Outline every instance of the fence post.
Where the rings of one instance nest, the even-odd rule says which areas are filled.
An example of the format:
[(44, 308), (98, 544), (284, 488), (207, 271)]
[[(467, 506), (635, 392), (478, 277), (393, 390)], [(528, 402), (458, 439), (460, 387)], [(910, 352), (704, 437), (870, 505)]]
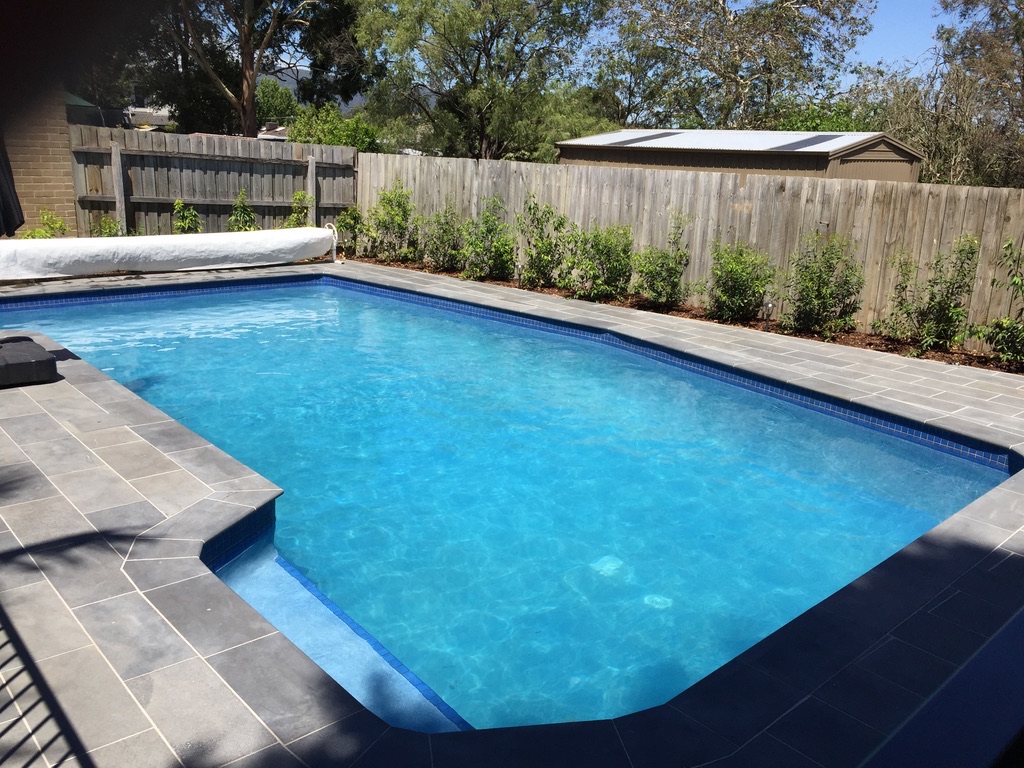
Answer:
[(316, 226), (317, 220), (317, 213), (318, 203), (316, 199), (316, 163), (314, 155), (308, 155), (308, 166), (306, 180), (306, 193), (310, 199), (310, 203), (307, 214), (308, 223), (313, 226)]
[(115, 208), (115, 217), (121, 233), (127, 233), (127, 220), (125, 200), (125, 192), (120, 145), (115, 141), (111, 141), (111, 170)]

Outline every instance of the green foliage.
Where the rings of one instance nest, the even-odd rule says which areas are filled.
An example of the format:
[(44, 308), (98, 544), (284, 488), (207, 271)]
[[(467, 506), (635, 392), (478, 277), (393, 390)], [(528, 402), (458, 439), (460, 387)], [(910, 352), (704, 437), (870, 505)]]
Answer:
[(532, 193), (527, 200), (523, 212), (517, 216), (517, 229), (524, 242), (524, 255), (520, 268), (519, 285), (524, 288), (547, 287), (555, 285), (555, 275), (563, 260), (571, 241), (571, 229), (567, 217), (560, 214), (550, 205), (539, 205), (535, 197)]
[(362, 224), (362, 215), (358, 208), (353, 207), (346, 209), (335, 218), (335, 226), (339, 233), (344, 232), (350, 233), (354, 235), (359, 231)]
[(228, 220), (228, 231), (235, 232), (255, 231), (260, 229), (257, 220), (256, 214), (252, 207), (247, 203), (247, 193), (245, 188), (241, 188), (232, 207), (232, 211)]
[(256, 87), (256, 114), (259, 125), (264, 126), (270, 122), (285, 124), (295, 119), (299, 113), (299, 104), (290, 89), (282, 85), (276, 78), (269, 76), (260, 78)]
[(914, 282), (915, 274), (914, 264), (906, 254), (896, 258), (897, 282), (889, 299), (890, 311), (887, 317), (874, 323), (874, 328), (885, 336), (915, 343), (917, 352), (921, 353), (932, 349), (945, 350), (962, 341), (966, 329), (968, 309), (967, 302), (972, 291), (978, 263), (979, 243), (977, 238), (966, 234), (956, 241), (950, 254), (937, 254), (928, 267), (931, 276), (924, 285)]
[(628, 226), (614, 227), (586, 231), (576, 231), (572, 246), (566, 256), (563, 267), (558, 274), (557, 286), (569, 291), (571, 297), (595, 301), (618, 298), (626, 293), (631, 275), (631, 257), (633, 242), (632, 232)]
[(176, 234), (194, 234), (201, 233), (203, 229), (202, 220), (194, 207), (186, 204), (180, 199), (176, 199), (173, 205), (174, 214), (173, 225), (173, 232)]
[(283, 224), (283, 228), (298, 228), (310, 226), (309, 217), (310, 209), (316, 200), (304, 191), (300, 190), (293, 194), (291, 211)]
[(448, 201), (445, 208), (427, 219), (423, 224), (419, 242), (425, 267), (432, 272), (449, 273), (462, 271), (465, 265), (466, 226), (452, 203)]
[(793, 257), (791, 271), (786, 284), (788, 310), (781, 320), (782, 328), (793, 332), (819, 334), (828, 339), (855, 326), (854, 316), (861, 306), (860, 294), (865, 284), (863, 269), (853, 256), (851, 243), (844, 237), (837, 235), (823, 236), (818, 232), (804, 240), (803, 249)]
[(684, 230), (692, 222), (688, 217), (674, 216), (669, 236), (667, 249), (648, 247), (634, 254), (632, 258), (632, 276), (629, 287), (630, 292), (643, 296), (654, 304), (667, 305), (686, 301), (694, 287), (683, 283), (681, 278), (690, 261), (690, 253), (681, 245)]
[(118, 237), (123, 235), (119, 222), (107, 215), (101, 215), (99, 219), (92, 223), (90, 227), (90, 235), (93, 237)]
[(414, 217), (414, 206), (412, 202), (412, 191), (404, 187), (400, 181), (396, 181), (393, 187), (380, 193), (377, 203), (365, 218), (359, 232), (365, 243), (365, 251), (367, 256), (386, 262), (406, 262), (418, 260), (416, 237), (417, 223)]
[(54, 212), (47, 208), (42, 208), (39, 215), (40, 223), (40, 227), (35, 228), (28, 230), (20, 235), (20, 239), (46, 239), (62, 237), (67, 235), (69, 231), (64, 220)]
[(472, 280), (492, 280), (505, 281), (512, 279), (515, 269), (515, 243), (511, 228), (504, 220), (505, 207), (500, 199), (493, 197), (484, 201), (484, 209), (478, 217), (466, 223), (462, 277)]
[(1010, 297), (1010, 315), (992, 320), (986, 324), (972, 326), (969, 330), (969, 335), (987, 342), (1001, 361), (1018, 365), (1024, 364), (1024, 247), (1020, 248), (1015, 247), (1013, 241), (1007, 241), (1003, 246), (998, 262), (1006, 272), (1007, 278), (1003, 280), (993, 278), (992, 285), (1009, 289)]
[(708, 314), (712, 319), (724, 322), (749, 322), (755, 320), (762, 311), (767, 291), (774, 279), (774, 270), (767, 255), (756, 252), (751, 246), (741, 243), (730, 245), (715, 243), (712, 248), (711, 281), (708, 290), (709, 301)]
[(779, 115), (772, 126), (773, 130), (827, 132), (868, 132), (882, 130), (881, 106), (869, 102), (857, 103), (842, 99), (826, 98), (818, 102), (808, 102), (791, 97), (780, 101), (776, 108)]
[(377, 130), (358, 115), (349, 119), (345, 118), (335, 104), (330, 103), (319, 107), (315, 106), (300, 108), (298, 116), (289, 132), (289, 141), (297, 142), (355, 147), (360, 152), (381, 152), (382, 140)]

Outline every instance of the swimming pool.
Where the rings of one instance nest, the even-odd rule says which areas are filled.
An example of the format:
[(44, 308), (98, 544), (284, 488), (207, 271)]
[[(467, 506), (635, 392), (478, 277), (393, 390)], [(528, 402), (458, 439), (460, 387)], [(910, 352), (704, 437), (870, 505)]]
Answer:
[[(184, 339), (175, 340), (170, 334), (149, 332), (155, 321), (164, 324), (163, 310), (156, 301), (124, 303), (118, 312), (134, 305), (141, 336), (126, 344), (123, 335), (133, 335), (122, 314), (110, 323), (108, 332), (94, 326), (87, 329), (77, 307), (68, 310), (68, 319), (80, 329), (53, 327), (31, 317), (23, 321), (46, 330), (102, 368), (114, 367), (111, 373), (157, 405), (230, 450), (236, 456), (283, 485), (293, 501), (303, 493), (265, 463), (285, 455), (299, 457), (297, 475), (327, 474), (330, 479), (324, 495), (365, 515), (368, 508), (375, 512), (386, 491), (413, 489), (413, 501), (437, 481), (443, 453), (458, 453), (465, 441), (445, 440), (423, 459), (409, 442), (410, 432), (447, 435), (436, 428), (408, 429), (409, 420), (399, 405), (428, 406), (433, 416), (446, 416), (447, 409), (439, 406), (438, 391), (427, 386), (438, 380), (428, 375), (411, 376), (408, 366), (349, 384), (333, 380), (316, 382), (303, 388), (288, 387), (264, 389), (255, 382), (286, 379), (278, 364), (282, 360), (280, 342), (253, 343), (260, 333), (271, 327), (285, 328), (285, 346), (301, 368), (318, 370), (315, 362), (328, 350), (333, 357), (335, 346), (326, 346), (321, 325), (327, 317), (345, 318), (346, 337), (356, 346), (387, 350), (386, 358), (412, 336), (425, 335), (425, 327), (437, 323), (445, 349), (451, 347), (453, 337), (475, 323), (484, 330), (484, 335), (497, 335), (516, 348), (520, 363), (502, 372), (499, 379), (508, 379), (519, 369), (544, 374), (553, 366), (523, 361), (542, 336), (545, 342), (552, 340), (549, 334), (529, 334), (524, 341), (511, 333), (521, 331), (478, 320), (447, 316), (435, 309), (420, 307), (393, 332), (385, 335), (380, 324), (366, 320), (370, 306), (385, 304), (380, 298), (357, 296), (360, 309), (343, 308), (334, 301), (316, 309), (300, 308), (292, 294), (278, 303), (268, 292), (251, 293), (247, 304), (226, 311), (229, 319), (214, 327), (209, 320), (184, 320)], [(740, 523), (738, 517), (725, 517), (725, 524), (701, 537), (685, 528), (677, 537), (697, 540), (698, 547), (684, 556), (665, 553), (661, 559), (671, 568), (645, 573), (631, 550), (633, 528), (650, 529), (664, 509), (706, 509), (706, 498), (720, 494), (728, 483), (708, 484), (685, 498), (673, 492), (666, 497), (647, 499), (647, 492), (670, 486), (674, 465), (660, 451), (668, 450), (659, 440), (667, 436), (669, 445), (684, 444), (684, 465), (696, 455), (707, 453), (717, 457), (718, 466), (732, 461), (727, 478), (738, 473), (751, 473), (754, 467), (772, 467), (772, 471), (758, 476), (771, 479), (769, 484), (781, 483), (787, 471), (771, 464), (792, 435), (784, 421), (785, 411), (795, 407), (776, 400), (766, 402), (749, 392), (742, 393), (751, 399), (725, 422), (726, 433), (751, 428), (741, 447), (719, 445), (709, 438), (692, 436), (697, 425), (672, 424), (671, 418), (682, 402), (699, 411), (702, 421), (725, 418), (705, 385), (725, 386), (704, 377), (684, 386), (668, 381), (663, 367), (613, 348), (610, 359), (625, 364), (630, 371), (627, 399), (622, 397), (623, 388), (604, 384), (606, 404), (595, 408), (601, 421), (610, 420), (610, 406), (621, 400), (628, 406), (613, 438), (595, 438), (588, 421), (572, 444), (581, 452), (597, 443), (613, 444), (640, 458), (642, 465), (617, 478), (594, 470), (588, 455), (572, 472), (558, 476), (555, 492), (577, 487), (568, 482), (580, 480), (593, 489), (587, 509), (561, 524), (582, 522), (605, 537), (598, 546), (590, 542), (587, 550), (573, 553), (572, 567), (557, 573), (562, 578), (549, 578), (534, 590), (555, 584), (568, 587), (568, 592), (584, 598), (584, 612), (570, 621), (555, 619), (539, 623), (541, 640), (550, 645), (554, 624), (583, 623), (586, 639), (565, 644), (577, 655), (586, 657), (592, 646), (600, 645), (593, 637), (593, 629), (611, 614), (609, 599), (620, 593), (626, 594), (626, 626), (635, 626), (634, 618), (646, 619), (652, 616), (670, 627), (666, 632), (675, 648), (682, 645), (673, 626), (663, 618), (693, 592), (703, 586), (716, 590), (739, 573), (741, 581), (750, 581), (750, 574), (743, 571), (749, 552), (766, 548), (770, 559), (755, 569), (783, 579), (772, 589), (785, 599), (796, 587), (788, 579), (788, 571), (800, 568), (787, 560), (791, 552), (798, 548), (791, 534), (783, 537), (781, 547), (764, 547), (773, 533), (780, 504), (767, 494), (751, 499), (735, 499), (729, 513), (746, 504), (753, 515)], [(534, 426), (527, 417), (503, 418), (499, 436), (475, 441), (491, 447), (499, 439), (519, 448), (505, 457), (506, 465), (489, 449), (476, 458), (478, 470), (464, 474), (446, 503), (433, 502), (443, 510), (460, 509), (482, 497), (499, 512), (494, 537), (508, 549), (518, 567), (501, 571), (496, 586), (509, 588), (496, 603), (517, 605), (525, 586), (517, 579), (527, 571), (541, 569), (522, 566), (549, 542), (553, 512), (580, 494), (574, 491), (552, 496), (530, 495), (521, 514), (527, 524), (520, 531), (501, 522), (509, 516), (494, 499), (494, 488), (511, 485), (521, 495), (520, 486), (499, 480), (511, 478), (519, 481), (533, 460), (550, 485), (551, 465), (560, 470), (566, 462), (536, 462), (533, 440), (524, 441), (519, 426)], [(419, 530), (402, 537), (397, 550), (392, 540), (386, 557), (378, 557), (371, 565), (378, 568), (363, 588), (367, 593), (392, 580), (402, 600), (409, 587), (411, 568), (435, 549), (448, 557), (437, 570), (439, 579), (420, 594), (447, 594), (480, 581), (481, 563), (470, 560), (474, 550), (470, 544), (453, 553), (444, 546), (468, 541), (462, 534), (483, 526), (479, 517), (458, 521), (457, 529)], [(818, 534), (806, 548), (827, 570), (813, 587), (821, 592), (817, 596), (804, 594), (797, 605), (773, 605), (772, 625), (733, 641), (730, 657), (766, 633), (935, 524), (943, 514), (937, 511), (944, 503), (947, 515), (967, 503), (949, 498), (971, 484), (962, 476), (961, 481), (944, 487), (913, 514), (915, 530), (902, 532), (903, 539), (871, 554), (869, 561), (843, 573), (832, 574), (838, 552), (844, 548), (870, 549), (858, 533)], [(268, 410), (285, 414), (285, 422), (323, 422), (333, 409), (352, 417), (351, 403), (368, 400), (394, 420), (374, 430), (356, 428), (357, 436), (342, 438), (334, 432), (324, 445), (310, 444), (308, 428), (286, 437), (265, 430)], [(849, 461), (853, 450), (847, 437), (823, 433), (815, 426), (795, 470), (800, 486), (824, 466), (831, 469)], [(569, 378), (573, 395), (581, 388), (601, 389), (597, 384), (580, 384), (602, 375), (610, 360), (603, 357), (596, 363), (578, 351), (579, 341), (556, 337), (555, 356), (574, 373)], [(723, 571), (703, 576), (687, 587), (670, 580), (687, 569), (705, 553), (710, 539), (723, 539), (735, 549), (723, 558)], [(670, 655), (654, 652), (655, 661), (646, 664), (655, 681), (651, 705), (672, 695), (703, 674), (698, 670), (657, 688), (673, 671)], [(873, 515), (871, 528), (890, 527), (892, 517), (882, 505), (874, 514), (875, 500), (848, 483), (833, 490), (833, 497), (854, 497), (861, 515)], [(890, 485), (899, 486), (911, 471), (908, 454), (921, 448), (902, 441), (896, 444), (903, 455), (885, 461), (873, 474), (881, 487), (885, 476), (893, 478)], [(485, 665), (493, 669), (497, 657), (503, 674), (513, 640), (485, 625), (471, 628), (474, 643), (490, 642), (497, 651)], [(524, 674), (512, 672), (511, 678), (474, 682), (473, 687), (496, 691), (504, 703), (524, 690)], [(391, 518), (388, 525), (367, 525), (365, 517), (360, 517), (354, 535), (351, 515), (342, 524), (342, 535), (351, 538), (388, 538), (389, 527), (399, 523)], [(450, 662), (454, 656), (461, 660), (472, 655), (443, 646), (439, 651), (429, 642), (452, 627), (450, 623), (431, 629), (415, 628), (422, 632), (408, 648), (410, 653), (420, 641)], [(719, 611), (729, 610), (738, 636), (751, 623), (747, 605), (736, 598), (719, 597)], [(508, 401), (494, 397), (490, 388), (471, 390), (489, 413), (512, 414), (517, 397)], [(571, 396), (553, 397), (553, 409), (564, 419), (557, 444), (563, 445), (581, 416), (561, 413)], [(613, 651), (648, 642), (651, 631), (623, 632), (621, 623), (613, 638)], [(204, 385), (213, 371), (231, 367), (240, 377), (212, 394)], [(595, 510), (597, 498), (604, 507), (629, 508), (636, 516), (630, 520), (613, 524)], [(546, 719), (580, 719), (597, 715), (585, 712), (563, 691), (558, 693), (559, 701), (569, 700), (576, 710), (541, 714)], [(400, 624), (410, 622), (409, 615), (424, 598), (411, 595), (395, 612), (384, 611)], [(292, 554), (286, 532), (286, 502), (281, 502), (281, 548), (290, 558), (300, 562), (307, 555), (314, 556), (322, 552)], [(517, 398), (534, 408), (556, 383), (543, 376), (530, 398)], [(424, 666), (411, 662), (406, 649), (399, 650), (387, 634), (374, 626), (374, 632), (425, 679)], [(347, 585), (350, 592), (335, 600), (356, 616), (359, 612), (352, 607), (367, 595)], [(569, 677), (563, 660), (554, 667), (543, 667), (546, 677), (560, 673), (573, 688), (585, 682)], [(703, 617), (685, 613), (684, 621), (697, 627), (690, 635), (699, 642), (705, 635)], [(349, 477), (362, 477), (363, 483), (354, 488), (337, 475), (351, 464), (357, 468)], [(645, 705), (641, 699), (621, 700), (636, 693), (619, 693), (615, 705), (636, 709)], [(182, 370), (192, 377), (181, 392), (166, 388)], [(467, 358), (448, 362), (449, 375), (472, 369)], [(477, 725), (496, 724), (489, 714), (478, 719), (457, 703), (455, 707)], [(218, 431), (233, 425), (243, 425), (241, 444)], [(753, 540), (740, 544), (734, 533), (749, 524), (756, 534)], [(654, 413), (660, 420), (646, 431), (636, 421), (646, 413)], [(602, 672), (614, 663), (604, 656), (584, 661)], [(491, 603), (476, 594), (475, 610), (463, 611), (479, 624), (480, 606)], [(167, 310), (172, 317), (193, 299), (175, 299)], [(455, 699), (445, 681), (428, 680), (454, 703)], [(257, 405), (253, 413), (242, 414), (235, 408), (240, 399)], [(543, 699), (527, 700), (525, 709), (534, 714), (542, 710)], [(982, 482), (974, 496), (1006, 476), (993, 470), (988, 487)], [(755, 602), (763, 602), (763, 582), (752, 583)], [(461, 421), (477, 421), (468, 410), (455, 409), (455, 416)], [(687, 646), (686, 663), (706, 652), (702, 647), (692, 654), (693, 643)], [(262, 346), (272, 348), (265, 359), (252, 352)], [(572, 545), (582, 542), (582, 529), (574, 529)], [(872, 447), (891, 438), (874, 433)], [(179, 357), (184, 346), (197, 353), (196, 357)], [(340, 580), (351, 586), (353, 573), (349, 569)], [(824, 417), (799, 409), (801, 415), (832, 422)], [(112, 350), (110, 358), (101, 359), (102, 344)], [(439, 353), (420, 354), (421, 358), (447, 359)], [(169, 366), (157, 366), (152, 360), (162, 358), (172, 361)], [(235, 355), (224, 354), (234, 342), (241, 351)], [(641, 671), (627, 668), (626, 677), (643, 676)], [(414, 475), (409, 469), (430, 470), (429, 476)], [(320, 293), (336, 300), (336, 290), (330, 289)], [(368, 447), (359, 442), (358, 436), (373, 438)], [(461, 579), (455, 566), (462, 566), (470, 562)], [(823, 583), (826, 577), (838, 579), (831, 587)], [(367, 486), (364, 479), (370, 474), (376, 480)], [(716, 649), (707, 655), (721, 655), (727, 651)], [(952, 470), (932, 469), (946, 476)], [(662, 533), (661, 540), (665, 543), (672, 535)], [(263, 458), (252, 452), (267, 449)], [(515, 494), (505, 501), (515, 505)], [(352, 317), (363, 318), (361, 323), (353, 322)], [(399, 311), (389, 305), (387, 312)], [(373, 624), (360, 617), (365, 626)], [(311, 499), (317, 492), (304, 494)], [(411, 308), (403, 304), (402, 313)], [(808, 532), (799, 525), (798, 532)]]

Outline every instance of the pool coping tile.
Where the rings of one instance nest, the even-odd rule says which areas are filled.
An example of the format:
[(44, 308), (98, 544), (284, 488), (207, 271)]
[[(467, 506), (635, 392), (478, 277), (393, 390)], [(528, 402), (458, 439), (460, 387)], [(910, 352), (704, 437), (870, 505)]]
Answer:
[[(20, 494), (0, 501), (0, 612), (10, 623), (0, 674), (37, 680), (39, 665), (58, 670), (48, 703), (59, 712), (66, 701), (74, 714), (52, 749), (93, 749), (96, 765), (167, 763), (169, 743), (183, 760), (264, 768), (274, 765), (394, 765), (430, 767), (585, 764), (598, 768), (674, 765), (876, 765), (889, 751), (904, 754), (952, 710), (976, 668), (1000, 669), (1007, 680), (1024, 673), (1024, 663), (1000, 651), (1010, 627), (1021, 633), (1024, 611), (1024, 473), (1009, 480), (664, 705), (611, 720), (425, 735), (390, 727), (356, 702), (211, 573), (209, 566), (242, 551), (257, 530), (272, 524), (277, 487), (47, 337), (30, 331), (45, 347), (58, 352), (61, 382), (0, 391), (0, 468), (22, 483)], [(43, 297), (58, 304), (131, 290), (253, 290), (260, 281), (330, 282), (477, 316), (504, 309), (519, 324), (557, 323), (564, 332), (614, 344), (868, 424), (887, 417), (897, 432), (942, 446), (955, 434), (982, 460), (994, 451), (1012, 470), (1024, 466), (1024, 381), (1006, 373), (970, 370), (675, 317), (663, 316), (369, 264), (348, 262), (248, 270), (97, 278), (0, 287), (0, 303)], [(104, 745), (103, 702), (85, 718), (75, 691), (74, 656), (89, 657), (89, 685), (110, 686), (126, 727), (121, 741)], [(88, 455), (96, 458), (98, 468), (59, 472)], [(31, 535), (25, 521), (35, 504), (42, 512)], [(135, 631), (160, 647), (134, 648)], [(187, 488), (171, 498), (176, 479), (187, 479)], [(34, 454), (53, 474), (30, 462)]]

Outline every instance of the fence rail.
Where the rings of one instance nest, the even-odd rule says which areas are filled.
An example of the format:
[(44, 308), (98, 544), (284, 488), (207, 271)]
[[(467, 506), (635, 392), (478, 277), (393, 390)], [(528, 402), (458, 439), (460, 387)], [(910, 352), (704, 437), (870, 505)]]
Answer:
[(399, 181), (412, 190), (417, 213), (429, 215), (443, 208), (448, 200), (466, 217), (477, 215), (485, 198), (497, 196), (507, 205), (509, 217), (520, 211), (530, 193), (583, 226), (630, 225), (638, 245), (666, 245), (673, 216), (680, 213), (691, 222), (685, 232), (692, 258), (685, 280), (708, 278), (712, 242), (746, 242), (769, 255), (783, 271), (808, 232), (837, 233), (852, 239), (867, 279), (857, 325), (865, 329), (885, 311), (895, 276), (891, 258), (905, 251), (917, 262), (919, 279), (926, 278), (926, 267), (938, 251), (947, 251), (961, 234), (975, 234), (981, 239), (981, 257), (970, 308), (970, 321), (981, 322), (1009, 312), (1010, 297), (1006, 290), (992, 287), (992, 279), (1005, 277), (996, 260), (1002, 243), (1009, 239), (1020, 245), (1024, 237), (1024, 190), (936, 185), (879, 181), (748, 175), (744, 185), (739, 175), (615, 167), (559, 165), (369, 154), (359, 154), (358, 202), (364, 213), (375, 205), (379, 192)]
[(150, 235), (171, 233), (173, 204), (178, 198), (195, 207), (203, 219), (205, 232), (227, 231), (229, 211), (241, 189), (246, 190), (249, 205), (255, 210), (260, 228), (277, 227), (290, 208), (295, 191), (304, 191), (316, 200), (309, 215), (313, 224), (322, 224), (355, 204), (355, 149), (344, 147), (262, 141), (233, 137), (197, 135), (186, 136), (73, 125), (70, 129), (78, 231), (87, 233), (103, 214), (120, 222), (123, 229)]

